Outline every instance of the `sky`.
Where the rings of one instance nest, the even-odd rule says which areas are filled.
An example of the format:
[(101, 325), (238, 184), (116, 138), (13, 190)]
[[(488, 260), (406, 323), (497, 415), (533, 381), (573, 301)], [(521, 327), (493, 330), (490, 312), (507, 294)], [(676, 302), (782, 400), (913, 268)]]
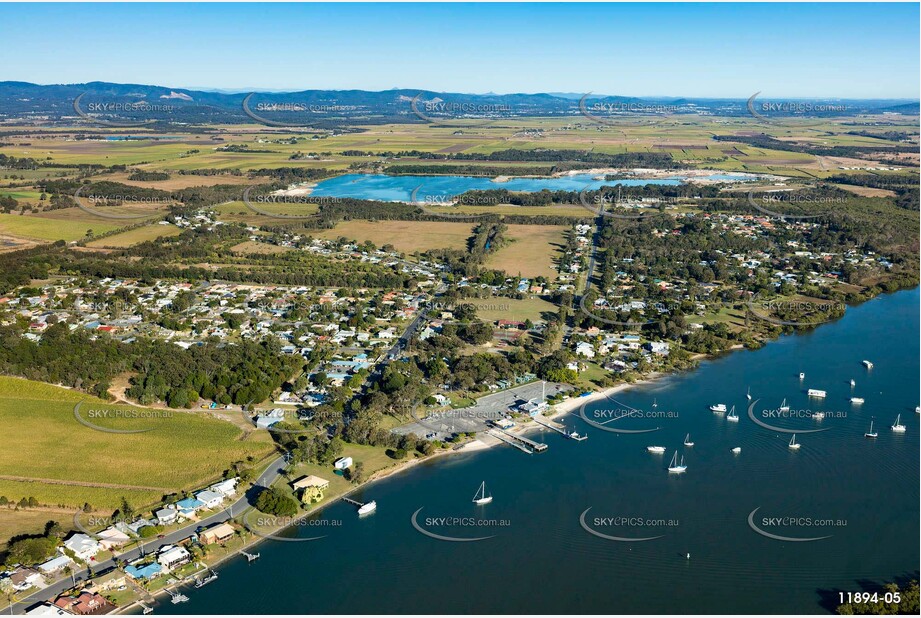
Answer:
[(471, 93), (558, 92), (653, 96), (746, 98), (759, 90), (766, 97), (919, 98), (919, 3), (882, 4), (830, 3), (807, 4), (231, 4), (0, 4), (0, 79), (44, 84), (104, 81), (205, 89), (257, 90), (350, 89), (379, 90), (402, 88)]

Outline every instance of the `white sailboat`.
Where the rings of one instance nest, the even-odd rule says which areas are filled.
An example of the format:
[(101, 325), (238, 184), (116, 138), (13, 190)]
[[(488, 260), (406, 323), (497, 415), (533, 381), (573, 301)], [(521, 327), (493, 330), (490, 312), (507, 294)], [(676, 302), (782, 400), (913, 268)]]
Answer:
[(784, 412), (788, 411), (790, 410), (790, 406), (786, 404), (786, 399), (784, 398), (779, 407), (779, 411)]
[(749, 400), (753, 399), (752, 398), (750, 391), (750, 386), (747, 391), (746, 398)]
[(731, 449), (731, 452), (734, 454), (738, 454), (742, 451), (741, 447), (735, 447)]
[(805, 373), (801, 372), (800, 371), (799, 376), (800, 381), (804, 380), (805, 376)]
[(850, 382), (850, 386), (853, 387), (857, 384), (856, 383), (854, 379), (851, 379)]
[(874, 431), (873, 426), (873, 420), (871, 420), (871, 423), (869, 431), (864, 434), (866, 438), (874, 438), (878, 437), (878, 433)]
[(867, 369), (872, 369), (874, 366), (872, 362), (868, 360), (863, 360), (862, 363)]
[(727, 409), (725, 404), (722, 403), (716, 404), (709, 406), (710, 411), (721, 413), (726, 412)]
[(676, 449), (668, 468), (668, 473), (684, 473), (688, 467), (684, 463), (684, 457), (682, 456), (679, 465), (678, 460), (678, 453)]
[(799, 449), (801, 445), (798, 443), (796, 443), (796, 434), (793, 434), (793, 435), (790, 442), (789, 443), (788, 447), (793, 450)]
[(825, 418), (825, 413), (821, 411), (814, 413), (811, 417), (816, 420), (821, 420)]
[(656, 407), (657, 409), (657, 401), (654, 397), (654, 400), (651, 407), (655, 409)]
[(694, 442), (690, 440), (690, 434), (688, 433), (685, 438), (683, 444), (687, 447), (692, 447), (694, 446)]
[(892, 432), (902, 433), (906, 432), (906, 426), (901, 424), (900, 423), (900, 413), (896, 419), (894, 423), (891, 427)]
[(735, 406), (732, 406), (729, 413), (726, 418), (727, 421), (733, 422), (737, 422), (739, 421), (739, 417), (737, 413), (735, 411)]
[(490, 503), (493, 499), (492, 495), (487, 495), (487, 493), (484, 480), (484, 482), (482, 482), (473, 499), (473, 502), (478, 505), (485, 505)]

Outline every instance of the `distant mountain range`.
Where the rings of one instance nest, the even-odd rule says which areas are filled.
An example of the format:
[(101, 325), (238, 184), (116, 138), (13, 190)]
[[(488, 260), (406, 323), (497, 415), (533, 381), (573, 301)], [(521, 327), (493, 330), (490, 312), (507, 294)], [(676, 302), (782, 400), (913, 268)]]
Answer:
[[(83, 84), (39, 85), (26, 82), (0, 81), (0, 121), (24, 120), (62, 122), (85, 116), (125, 126), (147, 121), (163, 124), (251, 123), (259, 119), (272, 126), (305, 125), (327, 128), (354, 123), (429, 122), (464, 124), (477, 119), (496, 119), (526, 116), (576, 116), (583, 112), (602, 118), (649, 116), (658, 114), (738, 116), (749, 115), (748, 99), (665, 98), (583, 95), (577, 93), (489, 94), (440, 93), (426, 90), (398, 89), (375, 92), (360, 90), (308, 90), (293, 92), (234, 93), (150, 85), (92, 82)], [(863, 100), (797, 100), (787, 99), (765, 109), (775, 117), (798, 116), (808, 106), (810, 117), (892, 113), (919, 114), (919, 102), (887, 99)], [(757, 105), (762, 106), (770, 100), (758, 96)]]

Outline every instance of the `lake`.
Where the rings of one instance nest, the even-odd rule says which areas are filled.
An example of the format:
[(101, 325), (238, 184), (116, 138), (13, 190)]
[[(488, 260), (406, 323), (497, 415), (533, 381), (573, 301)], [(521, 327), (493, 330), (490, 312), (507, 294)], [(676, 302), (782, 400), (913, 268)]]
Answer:
[[(593, 180), (599, 174), (579, 174), (570, 176), (539, 178), (511, 178), (504, 182), (497, 182), (490, 178), (466, 176), (394, 176), (382, 174), (346, 174), (318, 182), (311, 193), (316, 196), (365, 199), (383, 201), (411, 201), (414, 190), (419, 189), (415, 197), (417, 202), (436, 196), (445, 199), (472, 190), (504, 189), (519, 192), (538, 192), (545, 189), (553, 191), (581, 191), (587, 189), (593, 190), (605, 185), (640, 186), (649, 184), (666, 185), (680, 185), (685, 179), (678, 174), (669, 178), (645, 179), (622, 179), (614, 181)], [(710, 177), (714, 180), (730, 182), (753, 178), (742, 174), (717, 174)]]
[[(156, 613), (312, 613), (822, 613), (832, 609), (832, 590), (861, 591), (860, 581), (882, 582), (917, 573), (919, 558), (919, 421), (914, 409), (919, 404), (918, 288), (878, 298), (848, 310), (844, 318), (803, 335), (785, 336), (758, 351), (739, 351), (702, 363), (700, 367), (587, 405), (584, 415), (597, 421), (609, 410), (641, 410), (658, 419), (631, 417), (604, 423), (607, 428), (659, 430), (638, 434), (601, 431), (572, 413), (564, 423), (590, 437), (579, 443), (552, 432), (532, 434), (550, 447), (543, 454), (527, 455), (508, 446), (435, 460), (362, 489), (364, 500), (377, 500), (378, 512), (359, 520), (353, 505), (332, 504), (320, 516), (343, 524), (323, 529), (324, 539), (300, 543), (269, 540), (257, 546), (262, 558), (251, 564), (237, 557), (219, 568), (220, 579), (201, 589), (186, 589), (190, 602), (181, 605), (159, 604)], [(799, 451), (788, 449), (790, 435), (758, 426), (748, 415), (747, 389), (751, 389), (756, 419), (798, 431)], [(762, 411), (777, 408), (784, 398), (795, 413), (827, 412), (823, 421), (805, 417), (774, 419)], [(418, 532), (410, 518), (422, 507), (416, 522), (427, 532), (466, 538), (493, 536), (478, 542), (446, 542)], [(686, 456), (687, 473), (670, 475), (664, 468), (674, 450)], [(483, 480), (494, 497), (492, 504), (475, 508), (470, 500)], [(755, 508), (754, 525), (767, 533), (790, 538), (824, 538), (811, 542), (781, 541), (754, 532), (747, 520)], [(739, 423), (707, 410), (715, 402), (737, 407)], [(579, 518), (588, 508), (587, 527), (608, 536), (658, 539), (629, 542), (604, 539), (584, 529)], [(318, 537), (317, 529), (287, 530), (291, 537)], [(474, 518), (474, 523), (440, 524), (438, 517)], [(898, 435), (889, 429), (898, 414), (908, 431)], [(807, 388), (827, 390), (824, 401), (806, 397)], [(648, 444), (668, 447), (664, 456), (645, 452)], [(878, 439), (863, 437), (874, 417)], [(851, 405), (850, 396), (864, 397), (864, 406)], [(861, 366), (864, 358), (874, 362), (872, 371)], [(688, 432), (695, 446), (682, 445)]]

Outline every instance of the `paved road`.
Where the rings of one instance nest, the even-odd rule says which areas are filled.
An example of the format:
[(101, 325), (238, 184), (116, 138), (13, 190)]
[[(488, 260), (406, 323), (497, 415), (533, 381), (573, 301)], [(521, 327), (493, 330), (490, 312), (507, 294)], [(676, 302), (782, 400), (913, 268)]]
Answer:
[[(243, 495), (230, 505), (218, 512), (165, 535), (163, 539), (155, 539), (116, 556), (120, 560), (131, 561), (145, 554), (155, 553), (162, 546), (176, 543), (190, 536), (199, 527), (205, 527), (231, 519), (235, 513), (239, 515), (248, 507), (257, 487), (268, 487), (282, 474), (285, 462), (282, 455), (271, 462), (267, 468), (258, 478), (248, 492)], [(33, 605), (48, 600), (52, 600), (72, 586), (71, 576), (59, 580), (13, 604), (12, 608), (13, 612), (22, 614)], [(93, 570), (98, 573), (116, 565), (113, 558), (97, 563), (93, 562)], [(87, 577), (89, 572), (85, 569), (73, 574), (78, 581)]]
[[(487, 395), (478, 399), (475, 406), (459, 409), (451, 409), (432, 413), (421, 405), (417, 410), (417, 415), (421, 420), (395, 428), (394, 432), (402, 435), (413, 433), (421, 437), (433, 432), (440, 438), (445, 438), (456, 432), (478, 432), (487, 429), (487, 420), (494, 420), (506, 415), (509, 406), (533, 399), (540, 399), (543, 388), (541, 382), (537, 381), (510, 389)], [(568, 388), (554, 383), (546, 383), (546, 396), (549, 397)]]

